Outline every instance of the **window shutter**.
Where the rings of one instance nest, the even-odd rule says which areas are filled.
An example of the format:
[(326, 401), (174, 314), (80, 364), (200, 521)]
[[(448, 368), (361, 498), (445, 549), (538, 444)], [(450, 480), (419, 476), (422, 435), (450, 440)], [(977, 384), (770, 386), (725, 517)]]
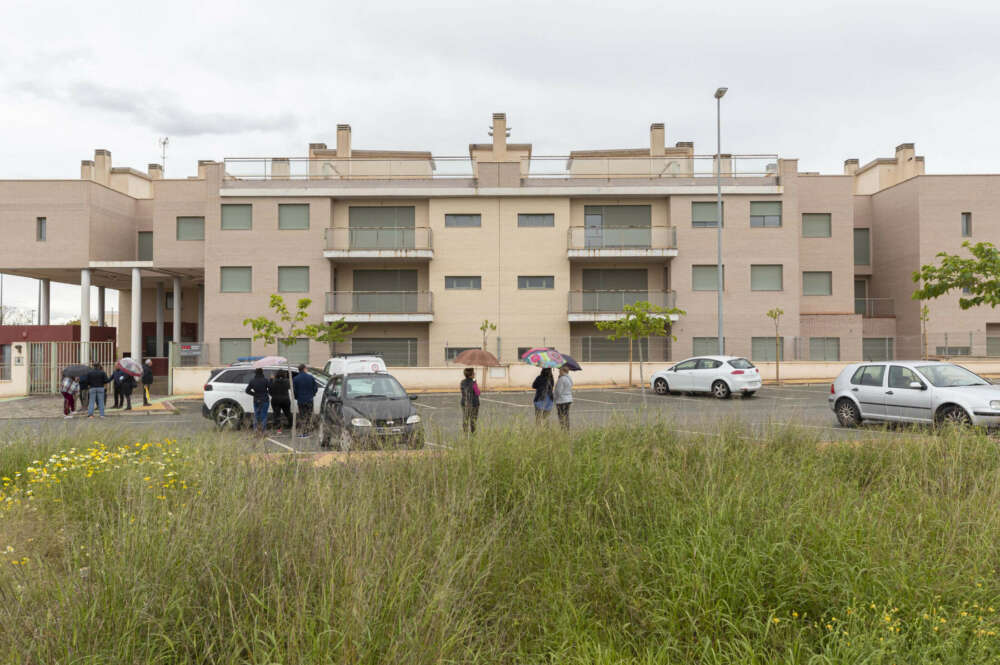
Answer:
[(696, 224), (706, 224), (714, 226), (717, 222), (718, 214), (718, 206), (717, 202), (692, 202), (692, 222)]
[(309, 204), (279, 204), (279, 221), (278, 228), (284, 230), (303, 230), (309, 228)]
[(780, 216), (782, 211), (782, 205), (780, 201), (767, 201), (763, 202), (750, 202), (750, 216)]
[(204, 240), (204, 217), (177, 217), (176, 222), (176, 239), (179, 241), (197, 241)]
[(692, 290), (701, 291), (718, 291), (717, 266), (713, 265), (692, 266)]
[(816, 295), (820, 296), (832, 294), (832, 272), (803, 272), (803, 282), (802, 291), (803, 295)]
[(802, 216), (802, 233), (803, 237), (831, 237), (831, 214), (827, 213), (804, 213)]
[(277, 346), (278, 355), (285, 357), (294, 368), (301, 364), (309, 362), (309, 342), (308, 338), (297, 338), (294, 343), (289, 343), (279, 340)]
[(279, 292), (309, 292), (309, 268), (305, 266), (298, 266), (294, 267), (286, 266), (278, 268), (278, 288)]
[(223, 204), (221, 207), (221, 230), (250, 230), (252, 227), (252, 204)]
[(751, 265), (751, 291), (781, 291), (783, 288), (783, 267), (780, 265)]
[(220, 267), (220, 274), (221, 292), (250, 292), (252, 285), (252, 267)]

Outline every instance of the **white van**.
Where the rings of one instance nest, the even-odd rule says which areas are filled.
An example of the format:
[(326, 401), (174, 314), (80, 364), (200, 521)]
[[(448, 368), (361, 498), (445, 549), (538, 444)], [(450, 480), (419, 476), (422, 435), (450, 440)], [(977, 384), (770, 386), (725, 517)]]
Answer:
[(360, 373), (388, 373), (387, 367), (380, 356), (365, 354), (340, 354), (329, 359), (324, 366), (324, 372), (330, 376)]

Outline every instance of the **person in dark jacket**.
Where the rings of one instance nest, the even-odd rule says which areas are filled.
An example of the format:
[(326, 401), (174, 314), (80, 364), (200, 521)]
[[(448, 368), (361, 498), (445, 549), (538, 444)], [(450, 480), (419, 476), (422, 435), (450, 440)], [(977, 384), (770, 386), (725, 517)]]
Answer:
[(79, 385), (80, 389), (79, 398), (79, 408), (76, 410), (82, 412), (87, 406), (89, 398), (89, 384), (87, 375), (80, 376)]
[(136, 384), (135, 378), (129, 373), (119, 370), (117, 381), (117, 390), (120, 394), (121, 403), (126, 405), (125, 410), (132, 410), (131, 403), (132, 394), (135, 388)]
[(124, 373), (120, 368), (116, 367), (111, 375), (111, 384), (113, 392), (113, 402), (112, 409), (120, 409), (123, 405), (124, 399), (121, 390), (121, 379)]
[(269, 406), (269, 393), (270, 381), (264, 376), (263, 369), (257, 368), (253, 377), (246, 388), (245, 392), (253, 397), (254, 415), (253, 413), (255, 431), (263, 435), (267, 422)]
[(105, 387), (111, 380), (103, 369), (100, 363), (95, 362), (87, 376), (87, 380), (89, 388), (88, 418), (93, 418), (96, 403), (101, 418), (105, 418)]
[(151, 406), (150, 388), (154, 381), (151, 358), (146, 360), (143, 366), (143, 373), (141, 378), (143, 399), (143, 406)]
[(305, 363), (298, 366), (298, 374), (292, 379), (294, 396), (298, 407), (300, 425), (302, 429), (299, 437), (308, 437), (312, 420), (314, 399), (318, 389), (318, 385), (314, 377), (308, 373)]
[(283, 433), (282, 414), (286, 418), (289, 428), (292, 423), (291, 403), (289, 394), (291, 387), (286, 370), (279, 370), (269, 387), (269, 391), (272, 406), (275, 416), (275, 426), (279, 435)]
[(470, 367), (464, 370), (464, 379), (460, 382), (461, 404), (463, 416), (463, 431), (467, 434), (475, 434), (476, 430), (480, 403), (480, 390), (475, 379), (475, 369)]
[(543, 368), (532, 384), (535, 394), (533, 402), (535, 408), (536, 424), (541, 423), (543, 419), (549, 416), (553, 407), (553, 393), (554, 383), (551, 368)]

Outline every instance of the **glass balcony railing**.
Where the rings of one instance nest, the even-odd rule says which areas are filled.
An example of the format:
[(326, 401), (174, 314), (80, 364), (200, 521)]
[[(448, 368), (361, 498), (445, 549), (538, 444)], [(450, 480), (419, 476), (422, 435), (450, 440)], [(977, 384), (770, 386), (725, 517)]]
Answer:
[(671, 249), (676, 248), (676, 227), (593, 227), (575, 226), (569, 228), (568, 237), (568, 246), (569, 250), (590, 249)]
[(356, 228), (332, 227), (326, 229), (326, 250), (428, 250), (432, 248), (431, 235), (431, 229), (427, 227), (406, 228), (402, 227), (368, 227)]
[(341, 291), (326, 293), (326, 313), (339, 315), (354, 314), (433, 314), (432, 292), (426, 291)]
[(611, 313), (624, 312), (624, 305), (632, 305), (641, 301), (649, 301), (652, 305), (667, 309), (675, 307), (676, 295), (674, 291), (624, 290), (592, 290), (590, 291), (569, 291), (568, 313)]
[(855, 313), (860, 314), (865, 318), (872, 318), (891, 317), (895, 316), (894, 311), (894, 299), (890, 298), (855, 298)]

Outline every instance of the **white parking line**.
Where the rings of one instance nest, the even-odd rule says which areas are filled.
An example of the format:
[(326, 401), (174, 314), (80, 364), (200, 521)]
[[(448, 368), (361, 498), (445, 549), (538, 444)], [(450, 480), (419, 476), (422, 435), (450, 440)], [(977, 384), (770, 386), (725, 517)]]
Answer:
[(427, 441), (425, 441), (425, 445), (430, 447), (448, 449), (453, 449), (453, 447), (451, 446), (446, 445), (442, 444), (438, 444)]
[(432, 406), (428, 404), (417, 402), (419, 401), (414, 401), (413, 403), (414, 405), (431, 409), (437, 409), (441, 407)]
[(513, 403), (504, 401), (480, 397), (481, 401), (491, 402), (510, 406), (528, 408), (530, 408), (534, 405), (529, 405)]
[(577, 397), (574, 397), (574, 401), (587, 402), (616, 406), (618, 404), (614, 403)]
[(282, 443), (272, 438), (268, 437), (266, 440), (270, 442), (291, 452), (299, 452), (293, 448)]

